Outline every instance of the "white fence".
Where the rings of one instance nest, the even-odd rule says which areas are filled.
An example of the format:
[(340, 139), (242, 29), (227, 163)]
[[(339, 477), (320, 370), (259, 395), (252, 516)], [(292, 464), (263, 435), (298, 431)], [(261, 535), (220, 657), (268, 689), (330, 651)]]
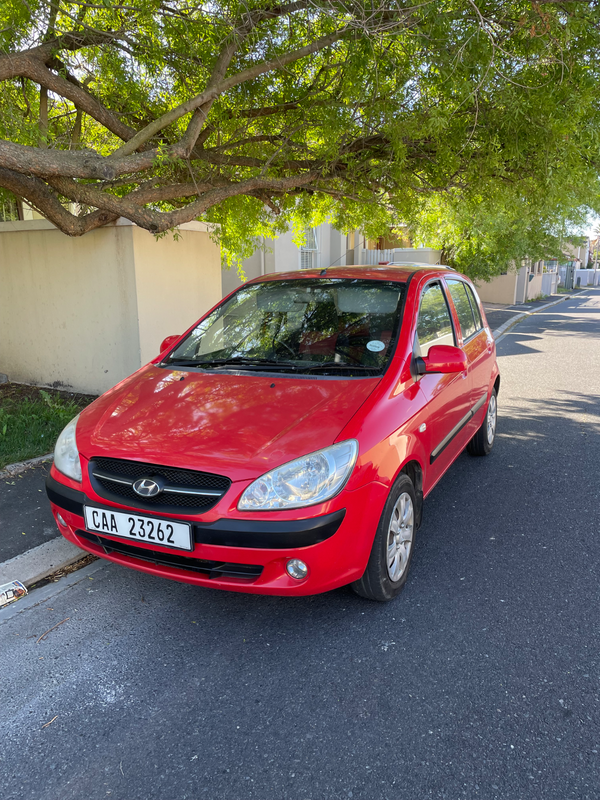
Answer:
[(369, 250), (361, 248), (359, 251), (359, 259), (358, 263), (364, 265), (377, 265), (383, 262), (388, 263), (393, 263), (394, 259), (394, 249), (384, 250)]
[(541, 292), (544, 295), (550, 295), (555, 294), (557, 290), (558, 280), (558, 273), (545, 273), (542, 275)]
[[(576, 288), (578, 279), (580, 287), (589, 286), (596, 286), (600, 285), (600, 270), (586, 269), (575, 269), (573, 283)], [(560, 281), (562, 285), (565, 285), (567, 268), (565, 267), (559, 267)]]
[(577, 286), (579, 278), (579, 284), (581, 287), (589, 285), (598, 285), (600, 272), (592, 269), (575, 269), (574, 278), (574, 285)]
[(358, 260), (354, 263), (368, 265), (376, 265), (381, 263), (400, 264), (410, 263), (411, 264), (424, 264), (434, 265), (440, 263), (441, 251), (430, 248), (397, 248), (391, 249), (369, 250), (360, 247), (355, 253)]

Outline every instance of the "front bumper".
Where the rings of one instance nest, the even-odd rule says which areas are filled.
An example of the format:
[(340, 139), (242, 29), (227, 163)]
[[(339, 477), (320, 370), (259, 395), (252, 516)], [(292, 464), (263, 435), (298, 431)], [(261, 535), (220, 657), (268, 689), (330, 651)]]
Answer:
[[(222, 518), (210, 523), (192, 521), (195, 548), (189, 553), (143, 543), (133, 545), (126, 539), (85, 531), (83, 507), (87, 501), (96, 508), (103, 505), (61, 482), (51, 475), (47, 478), (46, 489), (60, 532), (71, 542), (93, 554), (141, 571), (184, 582), (242, 592), (283, 595), (307, 595), (327, 591), (357, 580), (364, 572), (387, 490), (381, 484), (373, 483), (351, 492), (345, 491), (338, 497), (340, 507), (326, 514), (306, 519), (256, 519)], [(290, 558), (300, 558), (310, 567), (307, 577), (299, 581), (290, 577), (284, 567)], [(149, 516), (147, 512), (104, 504), (105, 509)]]

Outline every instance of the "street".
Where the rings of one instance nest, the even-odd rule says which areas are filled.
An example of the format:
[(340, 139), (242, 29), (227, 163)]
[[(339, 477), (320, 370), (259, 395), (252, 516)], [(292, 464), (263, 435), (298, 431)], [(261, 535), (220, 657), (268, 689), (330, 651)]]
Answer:
[(600, 290), (588, 290), (520, 323), (497, 343), (501, 376), (498, 437), (490, 457), (476, 459), (463, 453), (428, 498), (406, 589), (394, 603), (382, 605), (359, 599), (348, 587), (325, 595), (295, 599), (224, 593), (161, 580), (106, 563), (67, 588), (32, 606), (33, 593), (0, 619), (1, 684), (0, 788), (3, 800), (123, 800), (206, 797), (215, 800), (296, 800), (466, 798), (493, 800), (597, 798), (600, 792), (600, 613)]

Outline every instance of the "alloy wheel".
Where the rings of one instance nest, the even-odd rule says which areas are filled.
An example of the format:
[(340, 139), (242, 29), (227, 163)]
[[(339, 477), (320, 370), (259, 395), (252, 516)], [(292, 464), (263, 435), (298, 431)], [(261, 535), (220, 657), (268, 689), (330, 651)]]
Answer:
[(413, 542), (414, 526), (414, 511), (412, 499), (408, 493), (403, 492), (398, 498), (393, 509), (388, 530), (387, 545), (387, 569), (390, 580), (396, 582), (401, 578), (407, 567)]

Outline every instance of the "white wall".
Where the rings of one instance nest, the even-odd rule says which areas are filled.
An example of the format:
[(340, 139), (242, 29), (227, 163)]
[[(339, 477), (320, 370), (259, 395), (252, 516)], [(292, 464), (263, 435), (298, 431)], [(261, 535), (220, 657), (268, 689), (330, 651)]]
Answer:
[(300, 249), (292, 240), (293, 235), (292, 231), (288, 231), (276, 239), (272, 241), (272, 247), (274, 259), (273, 267), (273, 271), (281, 273), (300, 269)]
[(531, 300), (536, 299), (542, 295), (542, 285), (543, 273), (538, 274), (534, 274), (530, 280), (528, 275), (526, 300)]
[(399, 262), (405, 261), (408, 262), (415, 262), (421, 264), (427, 264), (434, 265), (439, 264), (442, 251), (436, 249), (423, 247), (421, 248), (394, 248), (394, 261)]

